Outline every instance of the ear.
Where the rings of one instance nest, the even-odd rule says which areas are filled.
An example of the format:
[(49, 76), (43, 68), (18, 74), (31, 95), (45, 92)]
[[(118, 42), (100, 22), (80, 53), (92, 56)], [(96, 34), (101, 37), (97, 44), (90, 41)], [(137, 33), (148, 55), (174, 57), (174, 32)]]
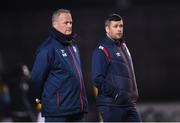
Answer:
[(52, 25), (55, 29), (57, 26), (57, 25), (56, 21), (54, 21), (53, 20)]
[(109, 32), (109, 27), (107, 26), (106, 25), (105, 30), (108, 34)]

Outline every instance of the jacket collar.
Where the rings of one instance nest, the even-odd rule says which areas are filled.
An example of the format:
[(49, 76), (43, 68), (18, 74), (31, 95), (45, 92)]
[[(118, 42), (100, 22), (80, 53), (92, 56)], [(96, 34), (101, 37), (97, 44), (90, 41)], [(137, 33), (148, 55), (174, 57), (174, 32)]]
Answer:
[(105, 43), (110, 46), (115, 46), (113, 45), (121, 46), (124, 42), (125, 44), (125, 40), (123, 38), (118, 41), (116, 41), (110, 38), (106, 35), (104, 41), (105, 39)]
[(61, 42), (60, 43), (68, 45), (72, 43), (73, 42), (74, 42), (76, 35), (73, 33), (69, 35), (65, 35), (62, 33), (56, 30), (55, 28), (51, 27), (50, 31), (50, 35), (56, 39), (59, 41), (57, 42)]

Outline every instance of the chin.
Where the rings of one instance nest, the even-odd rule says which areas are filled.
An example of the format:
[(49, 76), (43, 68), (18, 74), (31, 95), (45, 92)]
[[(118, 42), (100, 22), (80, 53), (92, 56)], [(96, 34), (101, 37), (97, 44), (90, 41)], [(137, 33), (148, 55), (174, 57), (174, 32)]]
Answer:
[(118, 40), (122, 39), (122, 37), (116, 37), (116, 40)]
[(70, 32), (66, 33), (66, 35), (71, 35), (72, 33), (73, 32)]
[(116, 38), (119, 40), (122, 39), (122, 36)]

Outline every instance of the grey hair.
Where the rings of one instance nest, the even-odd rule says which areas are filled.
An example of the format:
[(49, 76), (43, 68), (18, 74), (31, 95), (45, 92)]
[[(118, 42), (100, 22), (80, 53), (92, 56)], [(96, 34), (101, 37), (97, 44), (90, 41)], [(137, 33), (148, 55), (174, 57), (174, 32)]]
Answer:
[(66, 9), (59, 9), (55, 11), (52, 16), (52, 22), (54, 22), (60, 15), (60, 14), (64, 13), (68, 13), (71, 14), (70, 10)]

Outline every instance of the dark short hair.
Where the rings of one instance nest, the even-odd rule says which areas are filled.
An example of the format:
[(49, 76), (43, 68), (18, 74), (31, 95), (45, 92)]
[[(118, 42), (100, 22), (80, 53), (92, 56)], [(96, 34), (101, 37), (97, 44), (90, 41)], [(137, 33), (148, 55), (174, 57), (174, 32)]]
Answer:
[(111, 14), (106, 17), (105, 22), (105, 26), (108, 26), (110, 22), (111, 21), (121, 21), (122, 19), (122, 17), (118, 14), (114, 14), (116, 13), (112, 14)]

